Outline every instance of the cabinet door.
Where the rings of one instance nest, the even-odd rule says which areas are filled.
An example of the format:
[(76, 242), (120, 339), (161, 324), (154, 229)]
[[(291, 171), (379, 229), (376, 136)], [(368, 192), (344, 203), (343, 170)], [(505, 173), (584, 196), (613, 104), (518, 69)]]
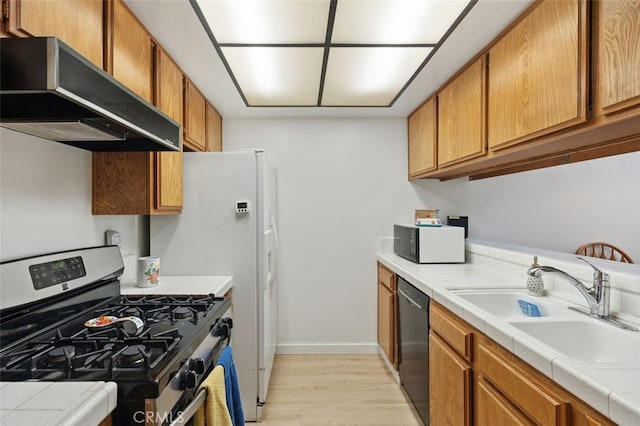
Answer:
[(112, 14), (113, 18), (111, 70), (112, 75), (120, 82), (149, 102), (153, 104), (153, 44), (149, 33), (130, 10), (124, 4), (122, 0), (113, 0), (111, 4), (113, 8)]
[(586, 120), (587, 97), (586, 92), (586, 3), (581, 0), (543, 1), (493, 46), (489, 52), (488, 135), (489, 147), (494, 149), (507, 147), (530, 138), (571, 126)]
[(150, 158), (154, 153), (142, 152), (92, 152), (92, 214), (97, 215), (146, 215), (151, 213), (151, 177), (152, 171)]
[(161, 47), (156, 47), (156, 65), (155, 69), (156, 85), (156, 106), (175, 121), (181, 125), (183, 124), (184, 93), (183, 88), (183, 82), (184, 78), (180, 69), (168, 54)]
[(473, 63), (443, 89), (438, 95), (437, 139), (438, 143), (438, 166), (441, 167), (483, 155), (486, 147), (485, 127), (485, 58), (481, 57)]
[(408, 164), (409, 180), (423, 173), (433, 170), (437, 167), (436, 160), (437, 126), (436, 103), (437, 97), (435, 96), (428, 100), (408, 118)]
[(607, 114), (634, 106), (640, 105), (640, 29), (640, 2), (636, 0), (609, 0), (597, 2), (598, 11), (597, 28), (597, 62), (598, 78), (600, 82), (597, 86), (603, 112)]
[(394, 327), (395, 327), (394, 314), (394, 296), (392, 292), (381, 283), (379, 281), (378, 286), (378, 341), (390, 363), (395, 363)]
[(192, 150), (201, 151), (206, 151), (206, 101), (204, 97), (193, 83), (189, 80), (185, 78), (185, 107), (184, 130), (184, 144)]
[[(154, 208), (157, 213), (181, 212), (183, 204), (183, 154), (179, 152), (159, 152), (154, 154), (154, 190)], [(156, 72), (155, 76), (156, 80), (156, 104), (158, 108), (178, 123), (183, 124), (184, 101), (183, 82), (184, 78), (180, 69), (168, 54), (158, 46), (156, 50)]]
[(430, 407), (430, 426), (444, 425), (449, 426), (468, 425), (472, 424), (471, 413), (471, 383), (472, 371), (470, 365), (459, 356), (434, 332), (430, 330), (429, 335), (429, 385)]
[(507, 400), (488, 382), (481, 377), (477, 381), (475, 396), (475, 405), (476, 426), (514, 425), (515, 426), (531, 426), (536, 424), (529, 420)]
[(103, 38), (104, 34), (103, 19), (103, 5), (102, 0), (70, 0), (62, 1), (40, 0), (14, 0), (9, 3), (9, 19), (7, 29), (8, 34), (16, 36), (53, 36), (57, 37), (99, 67), (103, 69)]
[(206, 102), (206, 151), (219, 152), (223, 151), (222, 138), (222, 118), (212, 105), (208, 102)]
[(183, 204), (183, 152), (156, 152), (155, 155), (155, 200), (154, 207), (158, 213), (170, 213), (181, 212)]

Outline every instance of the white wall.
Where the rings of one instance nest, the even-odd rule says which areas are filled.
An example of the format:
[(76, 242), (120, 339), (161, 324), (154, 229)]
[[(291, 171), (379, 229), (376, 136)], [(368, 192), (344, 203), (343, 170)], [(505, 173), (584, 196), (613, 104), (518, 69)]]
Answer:
[(148, 220), (142, 216), (92, 216), (91, 211), (91, 152), (0, 128), (0, 260), (4, 260), (55, 251), (105, 244), (104, 232), (110, 228), (121, 232), (123, 239), (121, 250), (125, 258), (125, 279), (135, 279), (135, 258), (147, 249)]
[(376, 246), (378, 237), (392, 235), (392, 224), (413, 222), (413, 209), (439, 207), (444, 214), (453, 213), (443, 195), (429, 192), (432, 186), (440, 186), (456, 193), (462, 185), (458, 181), (449, 183), (427, 182), (421, 185), (409, 185), (406, 178), (406, 119), (224, 119), (224, 149), (229, 151), (252, 147), (265, 149), (268, 160), (278, 169), (279, 227), (281, 255), (279, 282), (280, 288), (280, 351), (376, 351)]
[(279, 215), (281, 252), (280, 293), (280, 352), (317, 352), (368, 351), (376, 346), (376, 295), (375, 256), (377, 237), (392, 236), (392, 223), (411, 222), (415, 208), (441, 208), (441, 215), (458, 214), (470, 216), (470, 237), (570, 252), (584, 242), (600, 239), (618, 244), (640, 261), (640, 153), (636, 153), (476, 181), (461, 179), (444, 182), (428, 180), (411, 183), (406, 180), (406, 121), (402, 119), (224, 119), (224, 150), (233, 150), (252, 147), (264, 148), (279, 173)]
[(594, 241), (607, 241), (620, 247), (640, 264), (640, 152), (627, 154), (470, 182), (467, 183), (470, 224), (470, 233), (475, 238), (506, 242), (572, 253), (582, 244)]

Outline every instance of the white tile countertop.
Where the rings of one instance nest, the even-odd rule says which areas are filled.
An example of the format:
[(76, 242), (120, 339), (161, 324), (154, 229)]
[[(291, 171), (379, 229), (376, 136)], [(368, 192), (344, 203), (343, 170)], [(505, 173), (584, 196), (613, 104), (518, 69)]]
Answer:
[(47, 425), (84, 426), (97, 425), (109, 415), (116, 408), (117, 394), (117, 386), (115, 382), (0, 382), (0, 424), (29, 426), (34, 425)]
[(126, 295), (142, 295), (201, 294), (208, 294), (212, 293), (220, 297), (233, 287), (233, 279), (229, 276), (161, 276), (158, 286), (141, 288), (136, 286), (136, 282), (121, 283), (121, 294)]
[[(379, 261), (400, 276), (510, 351), (609, 418), (620, 425), (640, 425), (640, 347), (638, 347), (638, 361), (633, 363), (590, 363), (574, 360), (511, 325), (503, 318), (488, 316), (487, 312), (468, 302), (452, 291), (461, 289), (506, 288), (526, 289), (526, 262), (530, 262), (530, 251), (524, 249), (520, 256), (523, 260), (514, 263), (513, 258), (519, 258), (512, 246), (507, 249), (503, 247), (493, 248), (467, 242), (467, 264), (415, 264), (392, 253), (382, 244), (376, 257)], [(606, 272), (613, 271), (620, 276), (612, 276), (612, 289), (614, 281), (623, 283), (617, 303), (612, 294), (612, 313), (618, 306), (624, 306), (624, 300), (633, 299), (640, 290), (640, 269), (636, 264), (621, 270), (617, 265), (604, 265), (603, 269), (610, 267)], [(568, 284), (554, 284), (562, 291), (575, 292), (575, 299), (557, 298), (558, 294), (554, 294), (554, 299), (574, 305), (582, 304), (584, 300), (577, 290)], [(559, 253), (554, 264), (552, 252), (540, 250), (544, 255), (545, 264), (553, 264), (560, 268), (567, 254)], [(513, 263), (506, 262), (506, 266), (499, 261), (489, 260), (477, 254), (487, 250), (497, 259), (502, 255)], [(626, 313), (616, 312), (623, 318), (638, 324), (640, 319), (637, 312)], [(574, 313), (582, 318), (589, 317)], [(516, 265), (521, 268), (514, 272)], [(569, 264), (569, 271), (574, 272)]]

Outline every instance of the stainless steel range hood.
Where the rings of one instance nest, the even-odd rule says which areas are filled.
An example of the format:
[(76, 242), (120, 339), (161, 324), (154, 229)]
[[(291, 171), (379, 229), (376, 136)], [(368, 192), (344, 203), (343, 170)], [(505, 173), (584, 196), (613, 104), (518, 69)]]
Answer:
[(92, 151), (181, 151), (181, 130), (180, 125), (59, 40), (52, 37), (30, 38), (0, 38), (0, 126)]

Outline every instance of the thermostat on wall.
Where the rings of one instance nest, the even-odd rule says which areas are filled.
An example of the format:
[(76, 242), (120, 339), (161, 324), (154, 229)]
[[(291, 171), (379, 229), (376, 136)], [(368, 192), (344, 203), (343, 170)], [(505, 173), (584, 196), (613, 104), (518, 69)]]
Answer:
[(240, 213), (245, 214), (243, 213), (248, 213), (249, 211), (248, 201), (239, 201), (237, 202), (236, 203), (236, 213)]

